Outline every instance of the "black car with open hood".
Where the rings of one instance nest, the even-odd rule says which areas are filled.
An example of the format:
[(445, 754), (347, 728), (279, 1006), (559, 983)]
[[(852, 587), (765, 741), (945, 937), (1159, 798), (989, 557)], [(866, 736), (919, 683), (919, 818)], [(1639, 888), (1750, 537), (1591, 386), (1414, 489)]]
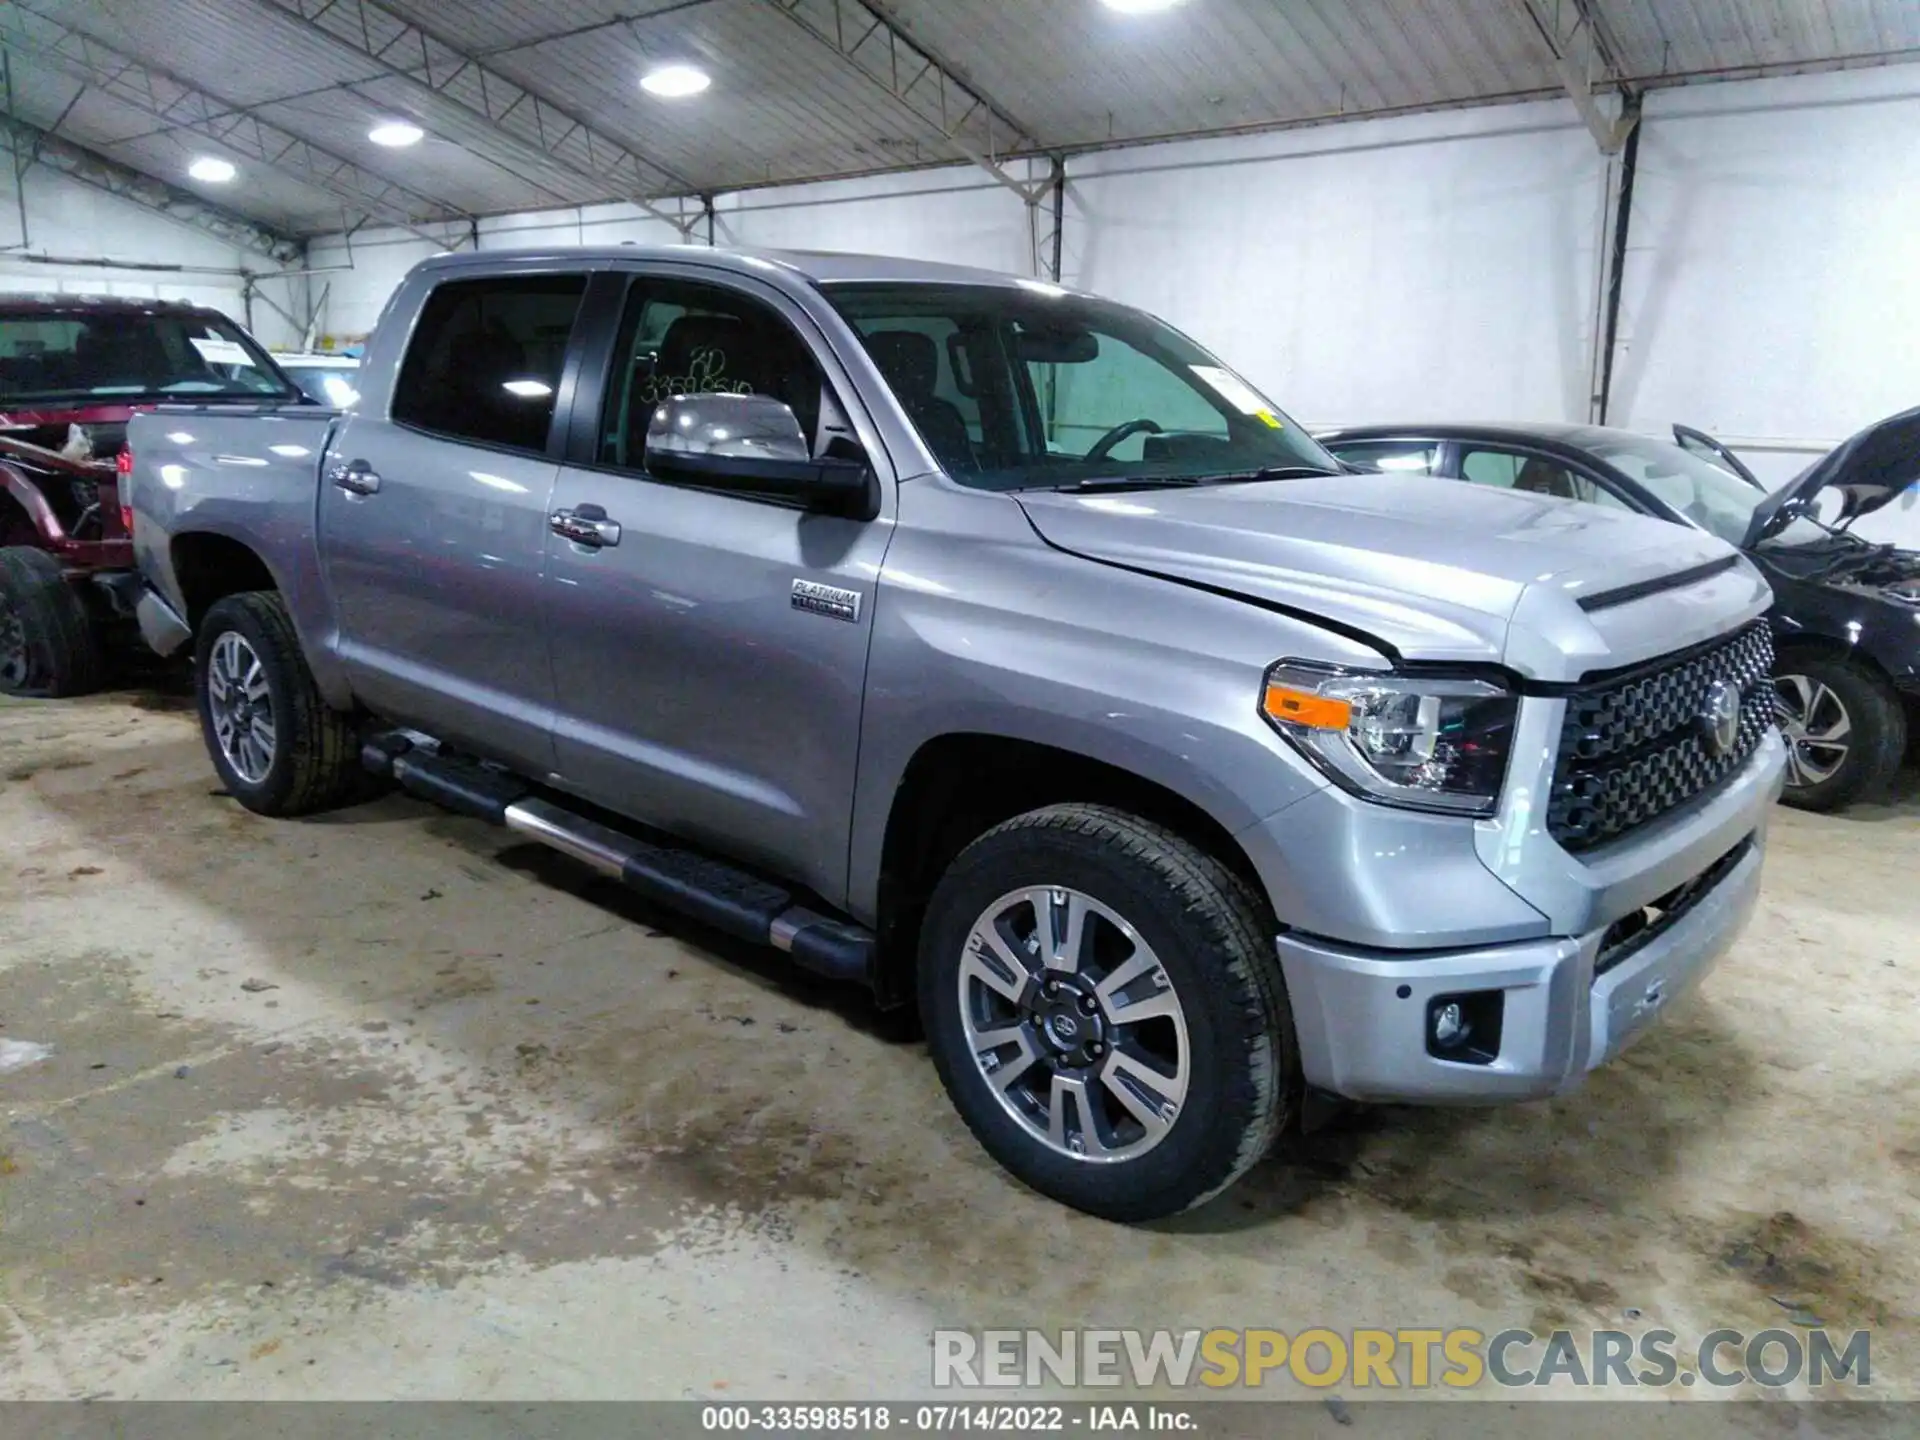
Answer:
[(1343, 428), (1317, 437), (1340, 459), (1363, 470), (1412, 472), (1540, 494), (1547, 503), (1581, 502), (1623, 508), (1702, 528), (1740, 546), (1773, 585), (1776, 713), (1790, 747), (1787, 802), (1814, 809), (1834, 809), (1883, 788), (1899, 766), (1910, 729), (1909, 711), (1920, 704), (1920, 551), (1860, 539), (1851, 529), (1859, 518), (1889, 505), (1920, 480), (1920, 407), (1880, 421), (1849, 439), (1772, 493), (1718, 441), (1698, 430), (1676, 425), (1672, 442), (1607, 427), (1566, 424), (1405, 424)]
[(1860, 517), (1885, 507), (1920, 480), (1920, 408), (1914, 408), (1876, 423), (1847, 440), (1767, 498), (1755, 509), (1744, 544), (1752, 546), (1780, 533), (1798, 517), (1819, 515), (1823, 495), (1838, 495), (1839, 506), (1826, 523), (1842, 531)]

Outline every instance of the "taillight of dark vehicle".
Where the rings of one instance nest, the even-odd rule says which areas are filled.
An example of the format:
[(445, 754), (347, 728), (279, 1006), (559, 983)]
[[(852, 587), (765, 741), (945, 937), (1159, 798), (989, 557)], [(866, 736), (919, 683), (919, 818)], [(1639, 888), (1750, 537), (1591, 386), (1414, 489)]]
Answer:
[(133, 509), (130, 501), (133, 458), (129, 447), (123, 446), (115, 460), (119, 511), (123, 532), (129, 539), (133, 532)]

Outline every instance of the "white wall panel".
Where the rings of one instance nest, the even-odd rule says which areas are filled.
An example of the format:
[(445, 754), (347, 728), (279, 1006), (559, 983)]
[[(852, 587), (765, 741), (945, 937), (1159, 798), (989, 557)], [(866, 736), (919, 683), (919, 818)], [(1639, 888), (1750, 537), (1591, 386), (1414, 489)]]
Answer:
[[(1019, 198), (972, 167), (736, 193), (718, 198), (714, 233), (718, 243), (767, 248), (808, 248), (885, 253), (1026, 272), (1030, 255), (1025, 205)], [(436, 245), (400, 230), (367, 228), (348, 241), (336, 235), (314, 240), (309, 261), (319, 271), (312, 283), (330, 285), (323, 330), (344, 342), (368, 332), (395, 286), (413, 264), (438, 252)], [(681, 243), (678, 229), (630, 205), (618, 204), (490, 217), (479, 222), (479, 243), (482, 250), (576, 245)]]
[[(1065, 253), (1067, 281), (1159, 312), (1231, 361), (1307, 424), (1398, 418), (1573, 419), (1584, 418), (1603, 181), (1601, 158), (1568, 104), (1542, 102), (1085, 155), (1071, 161)], [(1912, 66), (1662, 90), (1648, 97), (1616, 367), (1613, 422), (1655, 434), (1680, 419), (1727, 436), (1764, 479), (1781, 482), (1855, 428), (1920, 398), (1920, 70)], [(1032, 257), (1023, 202), (970, 166), (951, 169), (724, 195), (717, 200), (716, 237), (723, 244), (881, 252), (1028, 273)], [(326, 329), (344, 335), (365, 333), (404, 270), (434, 248), (409, 236), (366, 230), (352, 242), (352, 270), (315, 278), (332, 286)], [(481, 247), (675, 241), (676, 232), (627, 205), (609, 205), (483, 220)], [(1861, 528), (1920, 544), (1920, 496)], [(315, 266), (345, 265), (347, 249), (334, 237), (312, 245)]]
[[(183, 300), (213, 306), (239, 323), (245, 320), (242, 269), (268, 273), (278, 267), (259, 253), (230, 246), (214, 236), (38, 166), (25, 174), (26, 230), (23, 251), (18, 200), (11, 184), (0, 188), (0, 231), (8, 248), (0, 254), (0, 291), (91, 293)], [(280, 344), (292, 338), (288, 326), (264, 304), (254, 311), (255, 334), (264, 344)], [(301, 280), (273, 281), (268, 290), (275, 302), (300, 314)], [(123, 262), (49, 264), (38, 256), (84, 262)]]
[[(1920, 67), (1897, 67), (1656, 91), (1647, 102), (1616, 368), (1614, 420), (1632, 428), (1658, 432), (1677, 419), (1726, 437), (1764, 480), (1784, 481), (1833, 444), (1874, 420), (1920, 403), (1920, 90)], [(1863, 522), (1861, 532), (1920, 546), (1920, 497), (1910, 493), (1896, 508)]]
[(1555, 103), (1451, 112), (1087, 156), (1070, 163), (1066, 280), (1160, 313), (1216, 351), (1306, 424), (1425, 418), (1552, 419), (1582, 415), (1603, 180), (1597, 149), (1568, 106)]
[(316, 301), (325, 293), (318, 318), (319, 344), (326, 348), (338, 348), (361, 339), (370, 332), (383, 306), (401, 279), (417, 262), (442, 252), (440, 247), (403, 231), (367, 229), (349, 239), (335, 236), (314, 239), (308, 246), (309, 264), (314, 272), (309, 279)]
[(817, 249), (894, 255), (1031, 274), (1027, 209), (1021, 198), (974, 167), (962, 167), (882, 177), (744, 192), (718, 198), (716, 237), (720, 243), (771, 248)]
[[(444, 249), (408, 231), (370, 226), (350, 238), (335, 235), (317, 238), (309, 246), (310, 263), (316, 271), (311, 283), (328, 287), (321, 328), (324, 337), (338, 346), (364, 337), (372, 328), (390, 294), (412, 266)], [(547, 248), (595, 244), (674, 244), (682, 238), (676, 228), (627, 203), (492, 216), (479, 221), (479, 245), (482, 250)], [(465, 243), (464, 231), (447, 230), (448, 238)]]

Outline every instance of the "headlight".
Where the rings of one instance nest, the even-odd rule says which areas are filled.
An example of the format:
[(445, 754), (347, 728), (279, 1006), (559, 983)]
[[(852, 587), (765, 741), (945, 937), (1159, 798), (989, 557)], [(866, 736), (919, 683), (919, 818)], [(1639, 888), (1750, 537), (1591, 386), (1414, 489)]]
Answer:
[(1372, 800), (1414, 808), (1488, 815), (1494, 810), (1506, 771), (1518, 698), (1502, 686), (1478, 679), (1416, 676), (1382, 672), (1341, 672), (1285, 660), (1268, 671), (1261, 702), (1262, 714), (1314, 764), (1345, 788)]

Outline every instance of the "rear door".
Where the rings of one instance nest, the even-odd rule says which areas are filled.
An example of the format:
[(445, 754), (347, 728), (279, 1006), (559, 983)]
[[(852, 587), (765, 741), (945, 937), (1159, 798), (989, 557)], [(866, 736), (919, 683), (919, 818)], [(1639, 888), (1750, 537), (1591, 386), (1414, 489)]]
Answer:
[(552, 685), (541, 613), (547, 506), (558, 468), (551, 435), (567, 352), (587, 282), (585, 273), (524, 270), (471, 279), (451, 275), (428, 294), (411, 329), (390, 391), (343, 425), (322, 464), (320, 547), (340, 624), (339, 650), (357, 694), (376, 712), (540, 775), (551, 768)]
[(1675, 442), (1685, 450), (1733, 474), (1759, 490), (1765, 491), (1766, 487), (1757, 478), (1724, 444), (1702, 431), (1684, 425), (1674, 424), (1673, 431)]
[[(598, 404), (582, 389), (573, 424), (573, 450), (557, 481), (551, 511), (595, 518), (608, 540), (590, 545), (553, 533), (546, 538), (552, 667), (556, 685), (555, 764), (563, 785), (646, 823), (746, 858), (838, 902), (845, 896), (848, 838), (876, 584), (891, 531), (892, 489), (884, 455), (829, 344), (802, 310), (773, 286), (700, 266), (633, 274), (603, 365)], [(871, 522), (815, 513), (713, 480), (697, 487), (649, 474), (643, 444), (653, 407), (677, 393), (773, 394), (792, 408), (816, 453), (857, 441), (882, 472), (882, 516)], [(805, 587), (827, 587), (834, 605), (803, 604)]]

